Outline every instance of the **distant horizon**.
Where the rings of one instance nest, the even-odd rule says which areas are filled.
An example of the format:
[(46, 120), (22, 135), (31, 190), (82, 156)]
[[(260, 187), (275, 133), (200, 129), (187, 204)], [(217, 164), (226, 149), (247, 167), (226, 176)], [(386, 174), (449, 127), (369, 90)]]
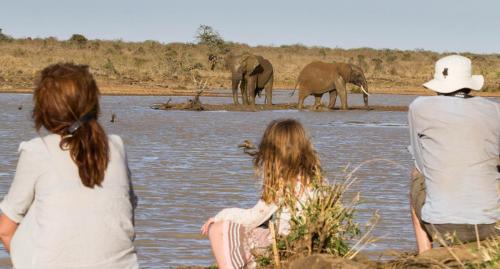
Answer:
[(335, 0), (281, 1), (253, 0), (252, 5), (230, 0), (205, 1), (187, 0), (173, 0), (169, 1), (151, 0), (139, 2), (132, 0), (88, 0), (84, 1), (68, 0), (62, 5), (58, 0), (19, 0), (4, 2), (0, 14), (0, 26), (5, 34), (18, 38), (30, 37), (37, 38), (55, 37), (64, 41), (74, 34), (81, 34), (90, 39), (131, 42), (157, 41), (163, 43), (194, 43), (196, 28), (202, 24), (212, 26), (226, 41), (254, 46), (278, 46), (300, 44), (305, 46), (350, 49), (363, 48), (401, 50), (421, 50), (444, 53), (500, 54), (500, 38), (497, 34), (500, 18), (496, 13), (500, 8), (500, 2), (493, 0), (477, 0), (473, 4), (450, 0), (423, 0), (416, 2), (393, 0), (370, 1), (366, 0), (339, 1)]
[[(286, 44), (258, 44), (254, 45), (235, 41), (227, 40), (223, 40), (228, 43), (240, 45), (244, 45), (255, 48), (256, 47), (270, 47), (277, 48), (285, 46), (303, 46), (307, 48), (325, 48), (329, 49), (356, 50), (366, 49), (381, 50), (409, 51), (417, 52), (419, 51), (432, 52), (442, 54), (446, 54), (453, 53), (462, 54), (493, 55), (500, 55), (500, 53), (496, 52), (489, 52), (485, 53), (466, 51), (438, 51), (429, 49), (421, 48), (408, 49), (394, 48), (389, 48), (361, 47), (354, 47), (350, 48), (340, 47), (333, 47), (318, 45), (308, 45), (300, 43)], [(113, 39), (97, 38), (90, 38), (84, 34), (80, 33), (73, 33), (76, 34), (80, 34), (87, 38), (90, 41), (101, 41), (112, 42), (116, 41), (128, 43), (143, 43), (148, 41), (152, 41), (157, 42), (164, 45), (180, 43), (178, 44), (197, 44), (194, 38), (192, 42), (186, 41), (177, 41), (165, 42), (158, 40), (149, 39), (141, 40), (127, 40), (120, 38)], [(25, 39), (29, 38), (34, 39), (40, 39), (55, 38), (59, 41), (66, 41), (70, 39), (73, 34), (67, 37), (62, 38), (53, 36), (44, 36), (46, 37), (38, 36), (13, 36), (5, 32), (3, 28), (1, 28), (3, 34), (10, 36), (15, 39)]]

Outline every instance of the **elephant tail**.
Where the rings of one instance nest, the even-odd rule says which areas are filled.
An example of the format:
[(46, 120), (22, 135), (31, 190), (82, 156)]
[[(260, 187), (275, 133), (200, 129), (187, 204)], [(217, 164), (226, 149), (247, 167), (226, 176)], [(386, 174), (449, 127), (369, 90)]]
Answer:
[(297, 80), (297, 81), (292, 92), (291, 94), (290, 92), (290, 97), (293, 96), (296, 90), (299, 83), (299, 80)]

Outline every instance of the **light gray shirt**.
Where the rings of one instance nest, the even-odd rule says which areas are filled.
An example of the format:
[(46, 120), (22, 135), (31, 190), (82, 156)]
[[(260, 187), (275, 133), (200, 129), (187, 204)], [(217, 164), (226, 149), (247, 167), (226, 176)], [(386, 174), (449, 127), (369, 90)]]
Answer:
[(138, 268), (137, 258), (133, 244), (134, 237), (132, 192), (129, 177), (124, 146), (120, 136), (109, 135), (109, 161), (102, 187), (88, 188), (82, 184), (77, 167), (73, 161), (68, 150), (62, 150), (59, 146), (62, 137), (52, 134), (45, 137), (33, 139), (20, 145), (20, 156), (14, 179), (7, 195), (0, 204), (1, 212), (19, 224), (11, 242), (11, 257), (14, 267), (18, 269), (60, 269), (64, 268), (93, 269), (105, 268), (110, 269), (133, 269)]
[(426, 200), (421, 212), (423, 221), (435, 224), (490, 224), (500, 219), (498, 183), (500, 179), (500, 175), (496, 169), (499, 163), (500, 141), (500, 105), (481, 97), (465, 98), (445, 96), (431, 96), (429, 97), (420, 97), (413, 101), (409, 109), (409, 122), (411, 145), (409, 149), (414, 158), (416, 167), (425, 178), (426, 192)]

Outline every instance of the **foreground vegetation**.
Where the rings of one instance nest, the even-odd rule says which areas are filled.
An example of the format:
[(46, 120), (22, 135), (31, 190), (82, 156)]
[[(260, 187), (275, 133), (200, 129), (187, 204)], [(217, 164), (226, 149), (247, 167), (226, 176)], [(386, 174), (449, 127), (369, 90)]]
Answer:
[[(350, 171), (346, 170), (342, 180), (337, 180), (330, 184), (320, 184), (315, 187), (317, 195), (303, 204), (296, 198), (292, 196), (283, 198), (282, 206), (287, 208), (291, 214), (290, 234), (282, 236), (276, 234), (274, 222), (270, 224), (273, 241), (273, 245), (264, 251), (258, 251), (254, 253), (257, 257), (257, 268), (368, 268), (388, 269), (407, 268), (438, 268), (442, 269), (459, 268), (475, 269), (486, 268), (500, 268), (500, 239), (496, 238), (465, 244), (455, 241), (456, 246), (447, 246), (448, 239), (454, 239), (452, 234), (439, 235), (433, 240), (441, 243), (444, 247), (436, 248), (419, 255), (412, 253), (395, 253), (387, 255), (385, 259), (376, 260), (363, 254), (364, 248), (379, 240), (370, 234), (378, 223), (380, 217), (376, 211), (371, 220), (362, 226), (354, 220), (360, 200), (360, 194), (348, 191), (357, 179), (354, 175), (363, 164)], [(297, 208), (302, 208), (302, 214), (297, 214)]]
[[(194, 43), (173, 43), (165, 44), (155, 41), (133, 42), (97, 40), (88, 40), (82, 35), (75, 34), (70, 39), (62, 41), (52, 37), (46, 38), (32, 38), (14, 39), (0, 31), (0, 90), (4, 91), (25, 88), (31, 88), (34, 77), (39, 70), (52, 63), (67, 61), (90, 65), (100, 85), (125, 89), (131, 88), (156, 89), (155, 93), (159, 94), (170, 89), (194, 89), (193, 76), (207, 80), (208, 89), (230, 88), (229, 75), (223, 67), (223, 57), (229, 53), (249, 52), (264, 56), (272, 62), (275, 70), (275, 88), (288, 89), (293, 88), (298, 74), (305, 65), (313, 60), (350, 62), (361, 66), (365, 72), (372, 91), (389, 92), (396, 89), (401, 93), (412, 93), (422, 91), (421, 84), (432, 77), (434, 62), (445, 54), (421, 50), (407, 51), (385, 49), (381, 50), (367, 48), (349, 49), (318, 47), (308, 47), (301, 45), (261, 46), (252, 47), (244, 44), (226, 42), (209, 26), (201, 26), (197, 33), (198, 37)], [(462, 53), (473, 60), (475, 73), (483, 74), (486, 80), (485, 91), (500, 91), (500, 54), (485, 55)]]

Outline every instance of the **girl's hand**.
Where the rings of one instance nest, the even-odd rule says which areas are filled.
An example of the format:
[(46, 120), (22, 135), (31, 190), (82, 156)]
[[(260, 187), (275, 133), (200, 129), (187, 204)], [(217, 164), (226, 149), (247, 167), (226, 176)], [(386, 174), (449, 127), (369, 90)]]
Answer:
[(209, 218), (206, 222), (202, 227), (201, 229), (201, 233), (206, 236), (208, 236), (208, 232), (211, 224), (212, 224), (216, 221), (215, 220), (214, 218)]

